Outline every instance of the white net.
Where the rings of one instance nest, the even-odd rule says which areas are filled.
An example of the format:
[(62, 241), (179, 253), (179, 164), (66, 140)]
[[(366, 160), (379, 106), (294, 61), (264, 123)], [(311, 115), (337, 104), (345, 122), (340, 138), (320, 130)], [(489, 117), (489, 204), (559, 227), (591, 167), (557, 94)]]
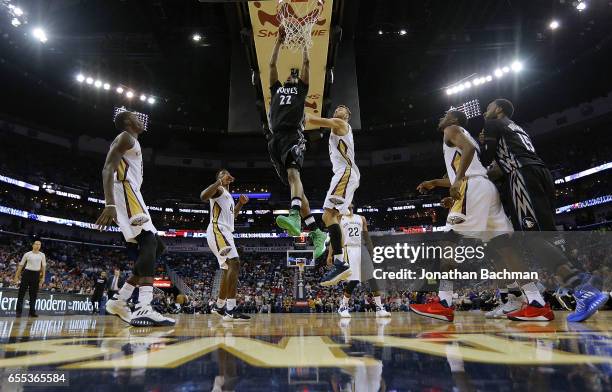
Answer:
[(313, 43), (312, 40), (312, 30), (314, 25), (318, 20), (323, 10), (324, 0), (278, 0), (278, 6), (277, 17), (280, 24), (280, 28), (284, 29), (285, 34), (285, 38), (282, 46), (294, 52), (300, 51), (304, 48), (311, 48)]

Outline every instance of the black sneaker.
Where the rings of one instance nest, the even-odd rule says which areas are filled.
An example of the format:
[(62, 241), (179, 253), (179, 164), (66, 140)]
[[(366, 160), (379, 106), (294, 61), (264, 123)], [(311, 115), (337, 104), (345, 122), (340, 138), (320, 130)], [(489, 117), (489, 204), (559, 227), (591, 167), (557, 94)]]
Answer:
[(350, 276), (351, 272), (349, 265), (338, 259), (337, 258), (334, 262), (332, 269), (325, 274), (320, 282), (321, 286), (330, 286), (334, 285), (343, 280), (345, 280)]
[(246, 322), (248, 321), (252, 318), (239, 312), (235, 309), (231, 310), (231, 311), (227, 310), (225, 311), (225, 315), (223, 317), (223, 321), (227, 321)]
[(226, 314), (225, 310), (225, 306), (221, 307), (218, 307), (215, 303), (211, 309), (211, 314), (215, 314), (221, 317), (222, 317)]

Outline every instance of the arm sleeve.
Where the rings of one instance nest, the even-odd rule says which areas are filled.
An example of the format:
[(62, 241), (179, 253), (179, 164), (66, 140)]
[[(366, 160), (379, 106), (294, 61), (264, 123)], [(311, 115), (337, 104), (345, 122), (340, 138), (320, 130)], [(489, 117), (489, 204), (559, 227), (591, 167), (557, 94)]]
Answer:
[(278, 88), (282, 87), (282, 84), (277, 80), (270, 88), (271, 96), (274, 96)]
[(497, 145), (502, 132), (503, 132), (503, 125), (497, 120), (485, 120), (484, 129), (485, 139), (484, 143), (481, 147), (480, 154), (480, 158), (481, 162), (485, 167), (488, 166), (495, 160), (496, 156)]

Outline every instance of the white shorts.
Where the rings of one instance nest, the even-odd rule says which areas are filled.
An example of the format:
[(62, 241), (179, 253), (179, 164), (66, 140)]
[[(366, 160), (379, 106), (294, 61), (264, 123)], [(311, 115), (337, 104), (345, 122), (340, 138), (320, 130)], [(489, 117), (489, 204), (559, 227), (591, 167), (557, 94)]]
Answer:
[(346, 171), (335, 173), (332, 179), (331, 184), (326, 196), (324, 203), (324, 208), (334, 209), (338, 210), (341, 214), (347, 214), (349, 205), (351, 204), (355, 191), (359, 187), (360, 179), (348, 166)]
[(463, 183), (460, 190), (461, 198), (456, 200), (449, 213), (447, 219), (447, 229), (452, 230), (462, 235), (481, 239), (487, 241), (501, 234), (513, 232), (513, 227), (502, 206), (498, 192), (494, 184), (486, 178), (482, 176), (468, 177)]
[(209, 224), (207, 231), (207, 242), (209, 247), (217, 259), (221, 269), (228, 269), (226, 261), (233, 258), (238, 258), (238, 253), (234, 241), (233, 235), (230, 231), (225, 229), (221, 226)]
[[(114, 196), (117, 214), (117, 218), (116, 222), (120, 229), (126, 241), (136, 243), (136, 238), (143, 230), (158, 233), (153, 224), (147, 208), (140, 191), (135, 189), (128, 181), (114, 182)], [(130, 224), (131, 220), (142, 216), (146, 216), (150, 219), (144, 224), (137, 226)]]
[(357, 281), (361, 281), (361, 271), (362, 267), (361, 262), (362, 251), (361, 246), (344, 246), (344, 257), (345, 261), (348, 261), (351, 271), (351, 275), (346, 279), (349, 281), (355, 280)]

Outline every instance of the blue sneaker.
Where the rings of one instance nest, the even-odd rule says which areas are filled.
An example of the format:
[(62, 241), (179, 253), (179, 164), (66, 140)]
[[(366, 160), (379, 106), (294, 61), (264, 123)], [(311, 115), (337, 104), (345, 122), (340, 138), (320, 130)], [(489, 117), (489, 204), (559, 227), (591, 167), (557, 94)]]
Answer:
[(605, 305), (608, 299), (608, 293), (603, 293), (597, 289), (589, 285), (584, 285), (577, 290), (574, 294), (576, 301), (576, 310), (567, 316), (567, 321), (572, 322), (581, 322), (586, 320), (594, 314), (600, 308)]
[(343, 280), (345, 280), (351, 275), (351, 271), (349, 265), (338, 259), (336, 259), (333, 264), (333, 268), (325, 274), (320, 282), (321, 286), (330, 286), (334, 285)]

